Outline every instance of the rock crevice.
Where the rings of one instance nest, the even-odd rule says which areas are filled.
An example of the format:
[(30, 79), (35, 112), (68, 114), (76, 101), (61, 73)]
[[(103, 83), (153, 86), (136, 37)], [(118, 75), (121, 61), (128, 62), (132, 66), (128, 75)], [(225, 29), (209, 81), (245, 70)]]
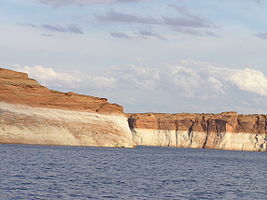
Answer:
[[(128, 114), (128, 120), (130, 128), (133, 132), (133, 138), (137, 145), (162, 146), (168, 146), (188, 148), (209, 148), (213, 149), (236, 150), (259, 151), (267, 151), (266, 142), (267, 135), (266, 134), (267, 115), (240, 115), (235, 112), (225, 112), (218, 114), (184, 114), (186, 113), (174, 114), (146, 113)], [(162, 133), (163, 131), (168, 131), (168, 136)]]

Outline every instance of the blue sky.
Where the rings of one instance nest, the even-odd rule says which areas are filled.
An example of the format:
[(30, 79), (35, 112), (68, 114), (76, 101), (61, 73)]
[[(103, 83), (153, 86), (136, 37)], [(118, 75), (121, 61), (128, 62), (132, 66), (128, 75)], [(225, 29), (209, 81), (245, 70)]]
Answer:
[(124, 0), (1, 0), (0, 5), (0, 63), (2, 67), (26, 72), (43, 84), (51, 88), (66, 91), (71, 91), (109, 98), (111, 102), (122, 104), (127, 112), (218, 112), (235, 110), (241, 113), (267, 113), (267, 1), (261, 0)]

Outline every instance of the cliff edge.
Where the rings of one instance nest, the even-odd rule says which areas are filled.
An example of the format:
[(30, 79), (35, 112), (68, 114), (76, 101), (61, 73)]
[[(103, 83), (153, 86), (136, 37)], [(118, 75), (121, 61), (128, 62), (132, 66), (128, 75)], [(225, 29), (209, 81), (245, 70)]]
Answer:
[(64, 93), (51, 90), (41, 85), (36, 81), (29, 78), (27, 74), (6, 69), (0, 68), (0, 143), (38, 144), (47, 145), (66, 145), (89, 146), (126, 147), (133, 147), (132, 136), (122, 106), (109, 103), (107, 99), (77, 94), (72, 92)]
[(46, 87), (42, 86), (36, 81), (29, 78), (27, 74), (6, 69), (0, 68), (0, 101), (16, 104), (28, 105), (32, 107), (36, 107), (53, 108), (71, 110), (96, 112), (102, 114), (123, 114), (123, 107), (116, 104), (112, 104), (108, 102), (106, 98), (101, 98), (90, 96), (82, 95), (71, 92), (66, 93), (50, 90)]
[(128, 122), (131, 130), (132, 130), (134, 142), (138, 145), (153, 146), (167, 146), (187, 148), (207, 148), (214, 149), (235, 150), (258, 151), (267, 151), (267, 115), (240, 115), (235, 112), (225, 112), (218, 114), (192, 114), (188, 113), (172, 114), (143, 113), (137, 114), (128, 114)]
[(0, 143), (55, 145), (93, 146), (110, 147), (133, 147), (137, 145), (152, 146), (165, 146), (187, 148), (204, 148), (230, 150), (263, 151), (267, 151), (267, 115), (240, 115), (235, 112), (226, 112), (218, 114), (195, 114), (185, 113), (175, 114), (143, 113), (125, 114), (122, 106), (110, 103), (104, 98), (82, 95), (70, 92), (66, 93), (50, 90), (27, 76), (27, 74), (6, 69), (0, 68)]

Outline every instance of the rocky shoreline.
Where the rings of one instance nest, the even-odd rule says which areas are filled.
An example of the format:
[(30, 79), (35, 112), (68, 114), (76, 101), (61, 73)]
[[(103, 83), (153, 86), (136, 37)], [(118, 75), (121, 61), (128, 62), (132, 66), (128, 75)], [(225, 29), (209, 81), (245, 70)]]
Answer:
[(51, 90), (41, 85), (36, 81), (29, 78), (27, 74), (6, 69), (0, 68), (0, 143), (55, 145), (93, 146), (106, 147), (126, 147), (130, 148), (138, 145), (153, 146), (165, 146), (185, 148), (202, 148), (232, 150), (259, 151), (267, 151), (267, 115), (240, 115), (235, 112), (226, 112), (218, 114), (192, 114), (188, 113), (172, 114), (148, 113), (139, 113), (127, 114), (123, 112), (123, 107), (119, 105), (109, 103), (107, 99), (77, 94), (71, 92), (65, 93)]
[(235, 112), (226, 112), (218, 114), (192, 114), (188, 113), (172, 114), (140, 113), (142, 114), (128, 114), (128, 122), (132, 132), (133, 132), (133, 140), (137, 145), (154, 146), (165, 146), (185, 148), (207, 148), (212, 149), (235, 150), (258, 151), (266, 151), (267, 139), (267, 115), (240, 115)]

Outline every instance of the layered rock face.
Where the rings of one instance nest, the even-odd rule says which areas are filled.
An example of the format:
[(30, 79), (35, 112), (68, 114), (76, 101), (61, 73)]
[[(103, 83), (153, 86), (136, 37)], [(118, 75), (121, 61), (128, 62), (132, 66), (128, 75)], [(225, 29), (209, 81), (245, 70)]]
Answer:
[(87, 146), (118, 147), (133, 147), (137, 145), (152, 146), (166, 146), (188, 148), (206, 148), (230, 150), (267, 151), (267, 115), (239, 115), (235, 112), (227, 112), (219, 114), (190, 114), (186, 113), (176, 114), (158, 114), (154, 113), (136, 114), (129, 114), (125, 115), (121, 106), (109, 103), (107, 99), (76, 94), (71, 92), (65, 93), (50, 90), (39, 84), (34, 80), (29, 78), (27, 74), (0, 68), (0, 143), (34, 144), (47, 145), (64, 145)]
[(116, 104), (111, 104), (104, 98), (81, 95), (73, 93), (64, 93), (50, 90), (40, 85), (34, 80), (29, 78), (27, 74), (0, 68), (0, 143), (38, 144), (47, 145), (67, 145), (90, 146), (119, 147), (133, 147), (132, 136), (122, 107)]
[(103, 114), (117, 114), (121, 115), (123, 112), (123, 107), (116, 104), (110, 104), (105, 98), (101, 98), (90, 96), (82, 95), (70, 92), (66, 93), (50, 90), (46, 87), (42, 86), (36, 81), (29, 78), (27, 74), (5, 69), (0, 68), (0, 101), (2, 101), (14, 104), (19, 104), (28, 105), (34, 107), (54, 108), (61, 109), (81, 111), (97, 112)]
[(239, 115), (235, 112), (226, 112), (219, 114), (190, 114), (186, 113), (178, 114), (157, 114), (153, 113), (139, 114), (128, 114), (128, 122), (133, 134), (134, 141), (137, 145), (152, 146), (164, 146), (188, 148), (207, 148), (214, 149), (235, 150), (258, 151), (267, 151), (267, 115)]

